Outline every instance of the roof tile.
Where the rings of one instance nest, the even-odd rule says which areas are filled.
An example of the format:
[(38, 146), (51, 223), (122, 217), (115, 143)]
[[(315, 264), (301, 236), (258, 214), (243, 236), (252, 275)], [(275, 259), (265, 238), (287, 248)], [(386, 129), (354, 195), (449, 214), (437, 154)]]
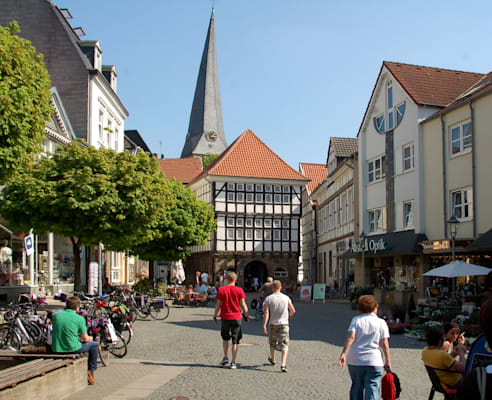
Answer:
[(346, 157), (350, 156), (358, 151), (358, 142), (357, 138), (350, 138), (334, 137), (330, 137), (330, 147), (332, 147), (336, 157)]
[(221, 155), (221, 156), (204, 171), (201, 176), (205, 174), (219, 176), (248, 177), (287, 180), (298, 180), (307, 181), (308, 179), (290, 166), (275, 153), (250, 130), (245, 130)]
[(484, 74), (459, 71), (400, 63), (384, 61), (383, 64), (399, 82), (402, 86), (417, 104), (422, 104), (439, 106), (444, 107), (450, 103), (463, 92), (474, 84), (483, 77)]
[(160, 166), (160, 170), (165, 173), (166, 177), (169, 179), (176, 178), (176, 180), (185, 184), (190, 182), (201, 173), (202, 169), (202, 164), (200, 158), (194, 157), (186, 157), (188, 158), (172, 159), (158, 159)]
[(311, 194), (327, 177), (328, 175), (328, 170), (325, 164), (305, 163), (300, 163), (300, 167), (301, 171), (310, 181), (308, 184), (308, 189)]

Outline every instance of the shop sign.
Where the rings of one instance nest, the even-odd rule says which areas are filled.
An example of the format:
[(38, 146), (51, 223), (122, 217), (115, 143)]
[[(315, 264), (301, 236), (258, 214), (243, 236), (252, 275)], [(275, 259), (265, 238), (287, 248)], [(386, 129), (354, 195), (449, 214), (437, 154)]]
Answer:
[(31, 256), (34, 252), (34, 249), (33, 244), (34, 238), (32, 234), (25, 236), (24, 240), (25, 244), (25, 248), (27, 256)]
[(346, 242), (345, 240), (341, 240), (336, 243), (336, 248), (338, 252), (344, 251), (346, 247)]
[(375, 253), (379, 251), (383, 251), (388, 250), (388, 246), (386, 240), (383, 238), (378, 239), (380, 240), (366, 239), (361, 242), (352, 242), (351, 251), (354, 253), (362, 253), (362, 252), (366, 253), (371, 252)]

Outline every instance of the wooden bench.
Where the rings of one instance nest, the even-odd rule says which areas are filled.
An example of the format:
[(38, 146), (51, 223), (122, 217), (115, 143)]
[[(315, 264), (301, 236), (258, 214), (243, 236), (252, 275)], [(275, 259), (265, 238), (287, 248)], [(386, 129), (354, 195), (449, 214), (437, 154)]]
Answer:
[(27, 362), (8, 368), (2, 370), (0, 376), (0, 390), (16, 387), (18, 384), (39, 376), (44, 376), (48, 373), (57, 369), (65, 367), (74, 364), (75, 360), (81, 357), (81, 354), (60, 355), (58, 354), (20, 354), (10, 351), (0, 351), (0, 360), (22, 360)]

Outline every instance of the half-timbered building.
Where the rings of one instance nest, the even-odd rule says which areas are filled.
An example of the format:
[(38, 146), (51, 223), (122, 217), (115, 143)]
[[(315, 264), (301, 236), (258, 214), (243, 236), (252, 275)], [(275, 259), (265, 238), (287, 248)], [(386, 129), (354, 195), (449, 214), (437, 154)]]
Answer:
[(296, 284), (300, 250), (301, 192), (308, 180), (279, 157), (250, 130), (246, 130), (216, 161), (189, 185), (199, 198), (214, 206), (217, 220), (217, 228), (206, 245), (194, 247), (185, 265), (187, 274), (204, 271), (214, 276), (219, 276), (229, 270), (235, 271), (238, 275), (239, 284), (249, 288), (256, 276), (263, 283), (268, 275), (292, 285)]

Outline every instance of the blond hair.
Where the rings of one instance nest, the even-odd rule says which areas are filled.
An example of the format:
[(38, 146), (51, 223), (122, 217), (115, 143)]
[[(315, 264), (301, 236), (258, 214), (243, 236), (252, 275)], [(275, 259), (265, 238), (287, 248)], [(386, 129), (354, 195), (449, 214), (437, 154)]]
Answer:
[(235, 272), (228, 272), (226, 276), (227, 281), (231, 283), (236, 281), (237, 280), (237, 276)]
[(273, 289), (278, 290), (280, 290), (282, 287), (282, 283), (278, 280), (274, 280), (272, 284)]

